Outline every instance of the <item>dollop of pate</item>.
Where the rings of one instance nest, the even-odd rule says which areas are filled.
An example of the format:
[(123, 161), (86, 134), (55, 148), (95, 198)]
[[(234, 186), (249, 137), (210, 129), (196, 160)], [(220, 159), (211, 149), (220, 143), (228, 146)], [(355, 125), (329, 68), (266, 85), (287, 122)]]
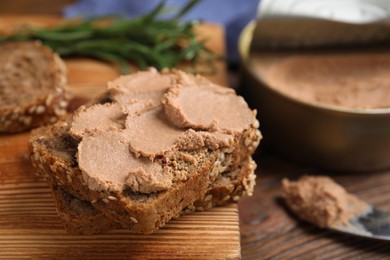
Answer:
[(350, 219), (354, 216), (365, 211), (367, 207), (366, 203), (360, 200), (355, 196), (347, 192), (343, 187), (336, 183), (331, 178), (324, 176), (303, 176), (297, 181), (290, 181), (287, 179), (282, 179), (282, 191), (287, 204), (299, 217), (320, 227), (336, 227), (340, 225), (348, 225)]
[(162, 154), (172, 149), (177, 139), (184, 133), (185, 129), (178, 128), (174, 125), (170, 124), (165, 115), (162, 106), (160, 106), (145, 112), (138, 116), (128, 117), (126, 121), (126, 136), (129, 141), (130, 148), (137, 157), (142, 156), (153, 158), (158, 155)]
[(122, 107), (118, 104), (114, 103), (112, 104), (98, 104), (88, 108), (80, 107), (75, 113), (70, 132), (74, 137), (78, 138), (82, 138), (85, 132), (91, 132), (97, 130), (122, 129), (124, 128), (124, 123), (125, 115), (123, 112)]
[[(82, 171), (84, 179), (92, 190), (108, 189), (113, 190), (122, 190), (128, 188), (133, 191), (147, 194), (166, 190), (172, 186), (174, 177), (161, 162), (170, 160), (173, 153), (194, 150), (203, 148), (214, 149), (230, 146), (235, 140), (234, 134), (240, 131), (244, 131), (255, 124), (255, 113), (251, 111), (243, 99), (237, 96), (233, 90), (217, 86), (203, 78), (192, 76), (176, 71), (159, 73), (154, 70), (140, 72), (127, 76), (123, 76), (109, 84), (109, 92), (112, 103), (94, 105), (88, 108), (81, 108), (74, 115), (70, 131), (72, 135), (81, 140), (78, 147), (77, 160)], [(197, 164), (196, 160), (190, 163)]]
[(163, 101), (165, 112), (173, 123), (180, 127), (190, 127), (198, 130), (221, 131), (229, 133), (233, 133), (236, 131), (241, 131), (249, 126), (253, 119), (253, 114), (242, 97), (236, 95), (233, 89), (223, 88), (213, 84), (203, 84), (199, 85), (191, 78), (179, 74), (179, 79), (176, 87), (170, 88), (164, 97)]
[(132, 190), (137, 192), (148, 193), (155, 191), (164, 190), (170, 187), (171, 183), (171, 177), (164, 173), (161, 164), (142, 158), (135, 158), (129, 151), (128, 143), (122, 132), (116, 131), (98, 131), (91, 135), (84, 136), (78, 147), (78, 153), (77, 157), (80, 169), (82, 170), (84, 178), (88, 180), (89, 187), (93, 190), (104, 189), (121, 190), (126, 186), (131, 186)]
[(124, 104), (135, 103), (141, 101), (145, 101), (155, 106), (161, 104), (161, 100), (163, 96), (168, 89), (171, 85), (172, 77), (171, 73), (165, 72), (159, 73), (156, 69), (151, 69), (148, 71), (142, 71), (138, 72), (133, 76), (122, 76), (108, 83), (108, 89), (111, 99), (115, 102), (120, 104)]

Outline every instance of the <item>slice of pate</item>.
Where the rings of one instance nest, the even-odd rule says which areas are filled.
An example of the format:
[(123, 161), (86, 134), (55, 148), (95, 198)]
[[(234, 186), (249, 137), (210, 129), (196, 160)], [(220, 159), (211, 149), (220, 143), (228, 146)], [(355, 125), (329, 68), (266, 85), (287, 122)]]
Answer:
[(99, 190), (104, 189), (120, 191), (128, 187), (135, 192), (147, 193), (156, 192), (168, 189), (172, 183), (172, 177), (163, 172), (163, 168), (159, 163), (148, 160), (144, 158), (135, 158), (130, 152), (128, 148), (128, 144), (124, 136), (123, 132), (115, 131), (98, 131), (91, 135), (85, 135), (79, 145), (77, 159), (81, 170), (82, 170), (84, 179), (87, 180), (88, 185), (91, 190)]
[(254, 119), (253, 113), (249, 108), (247, 104), (242, 97), (238, 96), (232, 89), (222, 87), (209, 83), (198, 85), (196, 79), (189, 77), (183, 77), (181, 73), (177, 75), (182, 78), (176, 85), (172, 86), (164, 97), (163, 101), (165, 112), (169, 118), (176, 126), (192, 128), (197, 130), (216, 131), (220, 131), (229, 133), (240, 132), (249, 127)]

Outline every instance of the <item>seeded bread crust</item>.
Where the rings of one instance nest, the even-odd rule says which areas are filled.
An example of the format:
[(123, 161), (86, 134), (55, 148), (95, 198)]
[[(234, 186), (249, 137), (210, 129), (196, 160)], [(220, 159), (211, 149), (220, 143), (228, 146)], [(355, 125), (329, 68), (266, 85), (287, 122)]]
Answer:
[[(25, 131), (39, 126), (57, 122), (66, 115), (66, 110), (70, 96), (64, 89), (66, 82), (66, 69), (65, 65), (58, 55), (38, 42), (14, 42), (1, 44), (0, 53), (5, 59), (0, 65), (0, 75), (2, 76), (0, 82), (0, 133), (15, 133)], [(23, 92), (28, 91), (32, 93), (38, 84), (42, 89), (35, 90), (41, 92), (22, 100), (18, 100)], [(40, 61), (30, 60), (32, 55)], [(30, 85), (29, 82), (36, 82)], [(37, 66), (36, 62), (39, 62), (39, 66)], [(10, 57), (9, 59), (4, 57)]]
[(238, 202), (242, 196), (252, 196), (256, 180), (255, 170), (257, 166), (251, 157), (248, 157), (246, 161), (242, 162), (238, 168), (233, 170), (223, 172), (219, 178), (213, 183), (210, 186), (206, 193), (192, 204), (186, 207), (181, 213), (190, 213), (196, 211), (202, 211), (213, 208), (213, 207), (226, 205), (232, 203)]
[(57, 212), (68, 233), (71, 234), (88, 235), (101, 233), (108, 230), (121, 228), (121, 226), (107, 217), (94, 207), (93, 207), (91, 203), (79, 199), (66, 192), (57, 186), (58, 187), (52, 187), (52, 193), (55, 201)]
[[(108, 230), (117, 229), (122, 227), (98, 210), (90, 203), (79, 199), (66, 192), (59, 187), (52, 187), (52, 191), (55, 201), (58, 213), (68, 233), (73, 234), (81, 234), (85, 235), (102, 233)], [(180, 215), (187, 214), (196, 211), (202, 211), (207, 210), (215, 206), (219, 206), (228, 204), (232, 202), (236, 202), (241, 196), (252, 195), (256, 177), (254, 173), (256, 166), (255, 162), (249, 157), (239, 168), (233, 171), (223, 173), (209, 188), (206, 194), (180, 212)]]

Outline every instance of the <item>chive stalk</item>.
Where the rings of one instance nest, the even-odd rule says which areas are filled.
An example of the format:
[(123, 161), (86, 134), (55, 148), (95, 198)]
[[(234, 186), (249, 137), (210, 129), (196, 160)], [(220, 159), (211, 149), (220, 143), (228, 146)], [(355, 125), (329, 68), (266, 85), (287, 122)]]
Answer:
[(0, 42), (38, 40), (49, 47), (63, 57), (76, 56), (85, 56), (116, 63), (124, 75), (129, 72), (128, 62), (133, 63), (142, 69), (152, 66), (159, 70), (174, 67), (186, 62), (192, 64), (191, 71), (198, 72), (199, 61), (204, 61), (208, 66), (210, 72), (214, 72), (213, 60), (219, 57), (205, 46), (204, 42), (196, 37), (194, 30), (197, 22), (193, 21), (181, 23), (179, 19), (195, 6), (200, 0), (189, 0), (185, 6), (179, 10), (168, 19), (160, 19), (161, 15), (167, 12), (165, 2), (161, 1), (153, 10), (146, 14), (132, 19), (125, 19), (121, 17), (107, 17), (95, 18), (76, 23), (68, 23), (53, 27), (46, 28), (36, 27), (10, 35), (0, 36)]

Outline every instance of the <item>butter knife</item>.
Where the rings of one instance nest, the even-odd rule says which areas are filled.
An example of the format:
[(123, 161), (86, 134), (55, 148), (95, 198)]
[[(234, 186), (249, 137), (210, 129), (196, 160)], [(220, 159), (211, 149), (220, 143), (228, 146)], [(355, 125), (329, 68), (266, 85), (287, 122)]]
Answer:
[(361, 214), (356, 215), (349, 219), (349, 225), (340, 225), (332, 229), (339, 232), (346, 233), (357, 236), (371, 238), (371, 239), (386, 240), (390, 241), (390, 213), (381, 210), (371, 205), (367, 205), (366, 211)]

